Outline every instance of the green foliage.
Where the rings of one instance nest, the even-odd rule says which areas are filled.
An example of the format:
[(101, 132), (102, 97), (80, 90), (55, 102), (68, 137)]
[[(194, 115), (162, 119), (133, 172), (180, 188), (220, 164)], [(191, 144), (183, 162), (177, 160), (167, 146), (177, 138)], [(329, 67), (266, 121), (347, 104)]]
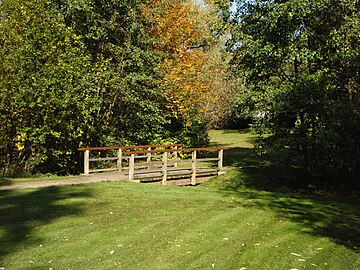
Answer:
[(351, 0), (343, 1), (316, 1), (300, 0), (298, 1), (236, 1), (239, 10), (233, 15), (234, 22), (233, 35), (228, 45), (234, 56), (232, 63), (235, 75), (242, 78), (246, 91), (260, 98), (255, 102), (254, 115), (260, 111), (262, 116), (258, 118), (258, 128), (263, 132), (270, 131), (273, 135), (268, 140), (272, 146), (296, 152), (300, 155), (304, 165), (312, 175), (324, 177), (323, 181), (330, 182), (335, 179), (337, 185), (359, 187), (360, 149), (360, 98), (359, 89), (360, 79), (358, 71), (360, 67), (359, 6), (359, 2)]
[(161, 57), (152, 49), (152, 45), (155, 41), (146, 30), (148, 22), (141, 14), (141, 8), (144, 1), (86, 1), (59, 1), (58, 7), (65, 16), (65, 21), (69, 27), (73, 28), (83, 38), (86, 49), (92, 56), (92, 62), (101, 64), (106, 72), (102, 71), (100, 74), (107, 74), (104, 84), (101, 91), (102, 104), (99, 115), (104, 118), (99, 122), (108, 128), (108, 135), (113, 136), (115, 140), (126, 139), (134, 143), (146, 143), (152, 139), (153, 134), (160, 133), (162, 127), (167, 121), (163, 103), (164, 99), (162, 91), (157, 86), (161, 77), (161, 71), (157, 68)]
[(95, 89), (88, 86), (89, 74), (91, 70), (90, 57), (85, 53), (83, 44), (78, 36), (62, 22), (60, 14), (53, 10), (48, 8), (44, 1), (38, 0), (29, 2), (19, 1), (2, 1), (1, 10), (3, 17), (0, 27), (1, 36), (6, 37), (1, 41), (0, 63), (1, 67), (0, 88), (0, 115), (1, 167), (5, 168), (5, 172), (28, 171), (36, 172), (40, 171), (73, 172), (77, 168), (76, 148), (83, 139), (92, 120), (91, 112), (97, 100)]
[[(0, 5), (0, 33), (2, 37), (0, 44), (0, 131), (0, 161), (1, 173), (9, 174), (26, 172), (37, 173), (51, 172), (60, 174), (79, 173), (81, 166), (81, 158), (77, 148), (83, 146), (132, 144), (143, 144), (175, 136), (194, 136), (193, 129), (181, 123), (180, 128), (173, 132), (169, 124), (172, 117), (166, 109), (164, 90), (159, 87), (163, 74), (159, 67), (162, 60), (160, 53), (155, 50), (153, 45), (157, 42), (147, 31), (152, 22), (143, 16), (142, 7), (149, 1), (69, 1), (65, 0), (51, 1), (44, 0), (26, 1), (17, 1), (3, 0)], [(192, 140), (180, 137), (179, 140)]]

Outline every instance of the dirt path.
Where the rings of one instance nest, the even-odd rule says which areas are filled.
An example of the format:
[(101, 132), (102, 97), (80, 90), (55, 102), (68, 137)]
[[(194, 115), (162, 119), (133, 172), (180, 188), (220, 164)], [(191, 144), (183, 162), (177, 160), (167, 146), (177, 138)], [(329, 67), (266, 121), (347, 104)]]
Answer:
[(110, 172), (106, 173), (93, 174), (88, 176), (83, 175), (77, 176), (72, 177), (74, 178), (67, 178), (63, 180), (42, 181), (36, 182), (32, 182), (16, 183), (9, 185), (0, 186), (0, 190), (12, 190), (17, 189), (36, 188), (53, 186), (68, 185), (73, 185), (93, 183), (99, 182), (112, 181), (123, 181), (127, 179), (124, 173), (114, 172)]

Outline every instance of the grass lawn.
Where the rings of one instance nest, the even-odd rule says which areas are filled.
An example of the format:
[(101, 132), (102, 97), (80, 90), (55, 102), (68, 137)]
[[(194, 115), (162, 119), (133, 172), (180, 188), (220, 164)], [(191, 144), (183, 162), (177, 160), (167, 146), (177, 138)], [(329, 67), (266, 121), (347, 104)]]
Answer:
[[(166, 187), (148, 184), (137, 184), (125, 182), (53, 187), (37, 189), (5, 191), (0, 191), (0, 269), (156, 269), (274, 269), (278, 270), (303, 269), (322, 269), (345, 270), (360, 269), (360, 207), (357, 201), (291, 193), (272, 192), (246, 185), (242, 179), (249, 177), (248, 172), (232, 169), (226, 175), (214, 178), (201, 186), (191, 187)], [(214, 139), (217, 134), (221, 137), (221, 131), (212, 131), (213, 144), (233, 145), (236, 149), (227, 153), (233, 165), (250, 166), (258, 157), (251, 151), (253, 135), (230, 132), (225, 134), (230, 136), (229, 141)], [(238, 154), (248, 160), (235, 161)]]

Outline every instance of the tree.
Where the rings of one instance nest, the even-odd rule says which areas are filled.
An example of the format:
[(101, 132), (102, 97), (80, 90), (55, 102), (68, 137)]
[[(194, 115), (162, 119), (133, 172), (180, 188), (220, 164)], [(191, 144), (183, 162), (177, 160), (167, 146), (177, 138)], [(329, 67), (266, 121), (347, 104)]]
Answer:
[(165, 73), (162, 85), (167, 98), (167, 107), (171, 115), (171, 129), (179, 131), (177, 137), (192, 139), (186, 145), (199, 146), (205, 144), (207, 140), (206, 130), (209, 123), (214, 125), (220, 121), (223, 106), (227, 99), (222, 97), (226, 95), (228, 90), (224, 79), (227, 66), (225, 59), (220, 27), (221, 22), (217, 14), (218, 10), (215, 6), (209, 4), (198, 6), (191, 1), (157, 1), (154, 5), (150, 6), (143, 12), (155, 22), (149, 30), (160, 41), (153, 46), (162, 53), (164, 60), (161, 66)]
[(43, 0), (27, 1), (13, 1), (3, 0), (0, 6), (1, 10), (0, 32), (2, 37), (0, 57), (0, 102), (0, 148), (1, 152), (0, 163), (5, 173), (22, 172), (34, 172), (77, 173), (80, 169), (80, 155), (76, 148), (83, 146), (132, 143), (146, 143), (158, 136), (162, 136), (163, 128), (167, 122), (164, 104), (164, 96), (157, 83), (161, 76), (158, 67), (159, 57), (150, 46), (152, 39), (145, 27), (146, 21), (140, 19), (141, 1), (135, 1), (47, 1)]
[(52, 9), (48, 9), (45, 1), (40, 0), (32, 1), (10, 1), (4, 0), (0, 6), (2, 17), (0, 25), (1, 42), (0, 63), (0, 143), (0, 164), (5, 172), (28, 171), (36, 172), (43, 171), (46, 165), (46, 171), (73, 172), (77, 170), (77, 157), (76, 149), (80, 142), (84, 140), (84, 136), (92, 120), (91, 110), (96, 106), (97, 98), (93, 88), (89, 86), (88, 81), (91, 68), (89, 55), (85, 54), (83, 44), (78, 36), (62, 22), (61, 15)]
[(209, 31), (200, 27), (208, 24), (198, 18), (199, 10), (189, 1), (155, 1), (97, 0), (81, 1), (53, 0), (15, 1), (3, 0), (0, 5), (0, 33), (3, 38), (0, 42), (2, 49), (0, 53), (0, 113), (0, 163), (4, 173), (23, 172), (50, 172), (62, 174), (80, 172), (81, 159), (77, 147), (82, 146), (125, 144), (142, 144), (169, 141), (179, 141), (189, 146), (199, 146), (207, 143), (206, 120), (203, 113), (206, 104), (212, 97), (208, 94), (210, 79), (204, 74), (211, 74), (209, 62)]
[(242, 78), (247, 91), (257, 96), (255, 111), (260, 112), (262, 116), (258, 122), (258, 127), (266, 127), (272, 134), (269, 142), (281, 148), (288, 148), (299, 153), (304, 165), (311, 174), (317, 176), (324, 176), (324, 181), (335, 180), (339, 183), (349, 186), (355, 183), (359, 186), (360, 149), (359, 70), (360, 57), (359, 18), (359, 1), (354, 0), (340, 1), (316, 1), (300, 0), (296, 1), (236, 1), (238, 9), (233, 16), (234, 27), (231, 40), (228, 45), (229, 50), (234, 52), (232, 63), (236, 75)]
[(100, 74), (105, 82), (101, 87), (102, 104), (99, 114), (101, 126), (107, 127), (107, 133), (117, 142), (146, 143), (151, 141), (155, 134), (161, 134), (167, 121), (164, 106), (164, 96), (162, 90), (158, 86), (162, 77), (161, 70), (157, 67), (162, 58), (153, 49), (152, 44), (155, 42), (147, 28), (149, 23), (146, 17), (142, 16), (143, 5), (155, 1), (146, 1), (93, 0), (85, 2), (81, 1), (59, 1), (58, 7), (65, 16), (65, 23), (79, 34), (83, 39), (86, 49), (92, 56), (92, 62), (102, 67)]

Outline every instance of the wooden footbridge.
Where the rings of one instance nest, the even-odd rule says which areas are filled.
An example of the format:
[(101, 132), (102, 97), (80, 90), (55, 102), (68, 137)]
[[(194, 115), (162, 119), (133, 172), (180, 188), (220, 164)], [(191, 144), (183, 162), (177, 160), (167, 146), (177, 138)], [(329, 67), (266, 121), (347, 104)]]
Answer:
[(169, 144), (165, 145), (118, 146), (106, 147), (85, 147), (77, 149), (84, 152), (84, 174), (88, 176), (96, 173), (111, 172), (117, 172), (118, 177), (127, 180), (140, 183), (149, 182), (158, 183), (164, 185), (195, 185), (203, 182), (211, 176), (223, 174), (223, 152), (229, 148), (216, 148), (212, 147), (204, 148), (182, 148), (180, 144)]

